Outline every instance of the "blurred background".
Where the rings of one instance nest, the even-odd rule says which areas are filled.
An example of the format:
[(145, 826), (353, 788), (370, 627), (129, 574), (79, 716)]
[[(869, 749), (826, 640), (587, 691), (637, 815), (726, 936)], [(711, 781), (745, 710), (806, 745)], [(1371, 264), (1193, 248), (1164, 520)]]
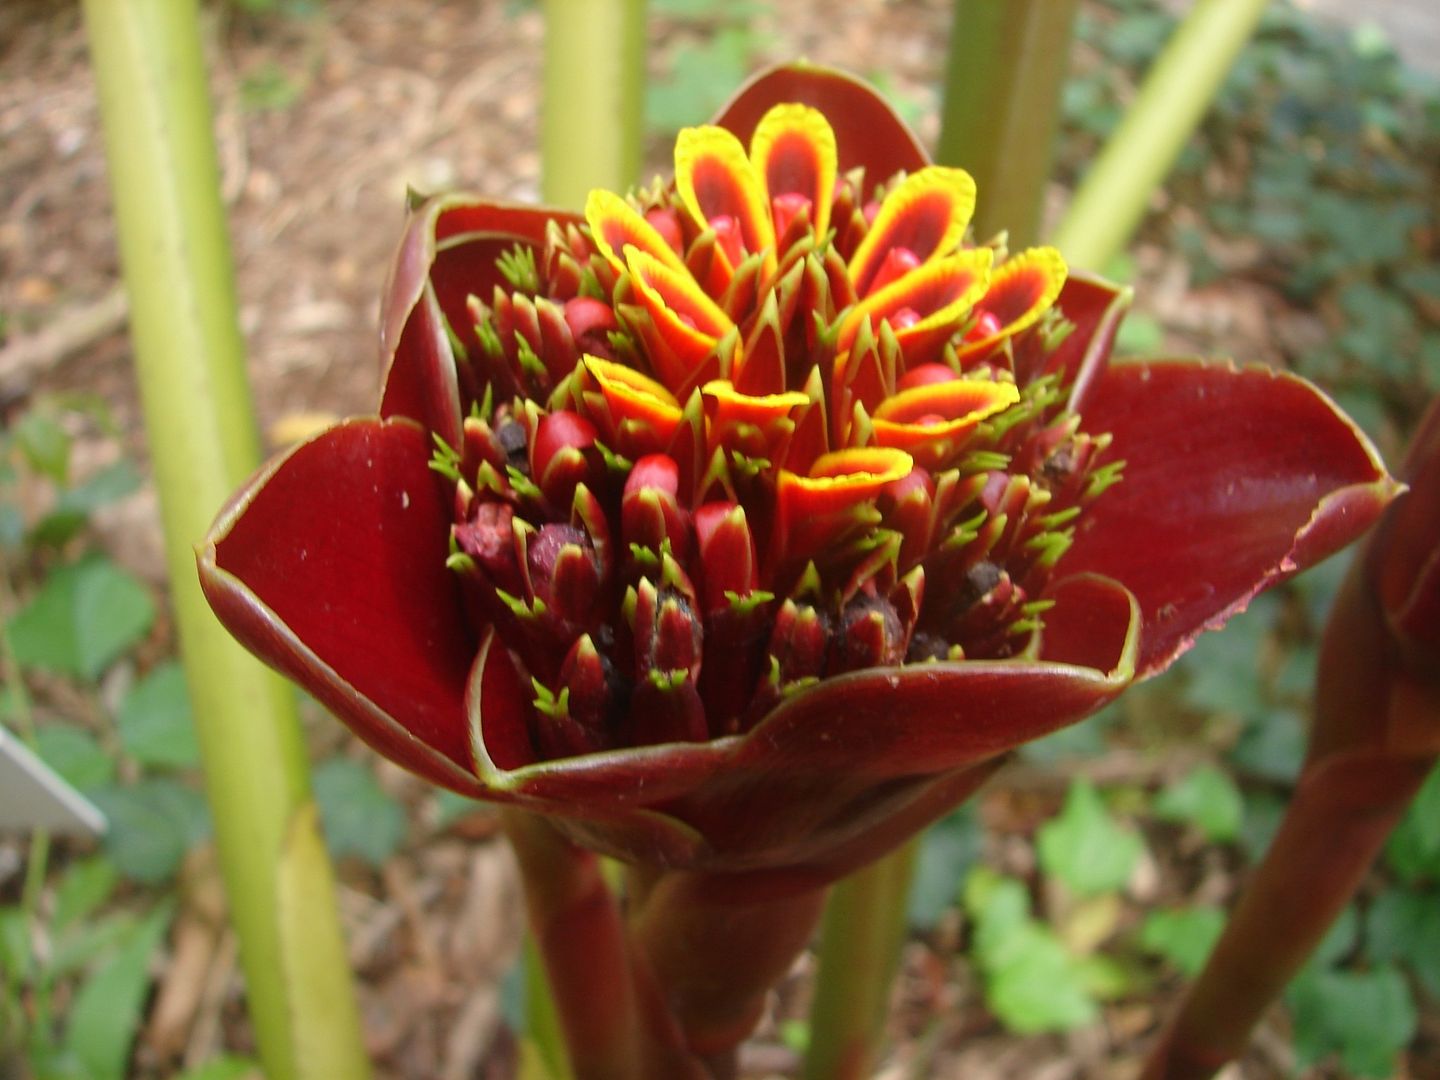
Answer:
[[(104, 843), (57, 842), (39, 889), (47, 928), (38, 945), (23, 930), (27, 837), (0, 836), (0, 1078), (172, 1077), (218, 1080), (257, 1076), (197, 778), (197, 755), (166, 602), (161, 541), (131, 366), (95, 93), (76, 4), (7, 0), (0, 10), (0, 612), (4, 645), (0, 724), (34, 724), (42, 757), (110, 815)], [(1122, 707), (1033, 747), (973, 804), (926, 835), (882, 1076), (1052, 1079), (1132, 1077), (1184, 978), (1199, 969), (1243, 874), (1265, 848), (1302, 757), (1318, 630), (1344, 569), (1342, 556), (1261, 599), (1224, 634), (1206, 637), (1167, 677), (1127, 694)], [(1137, 288), (1119, 353), (1224, 355), (1293, 369), (1323, 384), (1375, 439), (1391, 466), (1440, 375), (1440, 10), (1428, 0), (1274, 2), (1124, 258), (1098, 269)], [(408, 191), (466, 187), (496, 198), (537, 199), (541, 11), (526, 0), (379, 3), (354, 0), (231, 0), (204, 8), (208, 61), (253, 386), (268, 447), (276, 450), (337, 416), (372, 411), (378, 382), (376, 304)], [(434, 792), (371, 756), (312, 704), (304, 711), (371, 1052), (380, 1076), (421, 1080), (512, 1076), (520, 994), (518, 887), (490, 810)], [(1352, 908), (1227, 1077), (1440, 1077), (1440, 774), (1433, 776)], [(673, 132), (708, 117), (752, 70), (795, 56), (846, 68), (874, 82), (932, 145), (951, 6), (942, 0), (649, 0), (648, 173), (666, 173)], [(1083, 0), (1050, 202), (1055, 217), (1187, 4), (1151, 0)], [(810, 965), (802, 959), (743, 1060), (749, 1076), (792, 1076), (804, 1040)]]

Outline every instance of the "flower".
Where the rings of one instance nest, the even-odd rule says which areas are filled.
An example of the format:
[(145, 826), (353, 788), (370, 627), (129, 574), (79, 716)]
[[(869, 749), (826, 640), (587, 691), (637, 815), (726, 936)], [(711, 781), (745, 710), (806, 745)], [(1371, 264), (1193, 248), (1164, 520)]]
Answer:
[(967, 239), (975, 185), (964, 171), (930, 164), (908, 131), (867, 87), (835, 72), (793, 65), (756, 78), (712, 124), (680, 133), (674, 182), (622, 196), (595, 191), (580, 215), (447, 194), (415, 208), (387, 288), (381, 337), (388, 368), (378, 416), (344, 422), (268, 464), (222, 512), (200, 552), (201, 581), (218, 616), (249, 648), (311, 691), (375, 748), (443, 786), (544, 812), (581, 844), (630, 859), (788, 881), (832, 879), (887, 849), (973, 791), (1016, 745), (1079, 719), (1173, 659), (1268, 586), (1350, 541), (1377, 515), (1396, 488), (1363, 436), (1317, 389), (1285, 373), (1195, 361), (1107, 364), (1129, 293), (1067, 268), (1058, 252)]

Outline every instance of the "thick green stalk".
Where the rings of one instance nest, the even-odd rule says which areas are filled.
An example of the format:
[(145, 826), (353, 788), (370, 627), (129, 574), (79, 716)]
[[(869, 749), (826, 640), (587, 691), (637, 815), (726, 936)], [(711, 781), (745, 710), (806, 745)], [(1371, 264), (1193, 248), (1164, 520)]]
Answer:
[(248, 987), (250, 1008), (266, 1074), (273, 1080), (348, 1080), (369, 1075), (333, 897), (333, 883), (309, 791), (305, 754), (290, 691), (230, 639), (210, 613), (197, 584), (193, 548), (218, 508), (258, 462), (259, 445), (245, 377), (229, 244), (221, 199), (195, 0), (86, 0), (84, 9), (102, 111), (137, 371), (160, 501), (174, 608), (196, 717), (220, 858)]
[(1242, 47), (1247, 43), (1265, 7), (1267, 0), (1198, 0), (1147, 74), (1125, 118), (1081, 183), (1053, 241), (1071, 265), (1101, 268), (1126, 244), (1139, 223), (1152, 194), (1169, 171), (1185, 143), (1199, 123)]
[(942, 127), (937, 154), (939, 162), (966, 168), (977, 182), (976, 232), (982, 239), (1007, 229), (1013, 250), (1035, 243), (1041, 231), (1045, 188), (1051, 172), (1061, 90), (1066, 75), (1077, 0), (955, 0), (943, 101)]
[(543, 198), (549, 205), (577, 209), (583, 206), (588, 193), (594, 186), (623, 191), (640, 179), (645, 61), (645, 0), (545, 0), (544, 96), (542, 110)]
[(835, 886), (824, 914), (816, 991), (810, 1015), (810, 1036), (803, 1073), (804, 1080), (860, 1080), (871, 1075), (876, 1050), (879, 1043), (899, 951), (905, 937), (905, 913), (918, 839), (912, 841)]

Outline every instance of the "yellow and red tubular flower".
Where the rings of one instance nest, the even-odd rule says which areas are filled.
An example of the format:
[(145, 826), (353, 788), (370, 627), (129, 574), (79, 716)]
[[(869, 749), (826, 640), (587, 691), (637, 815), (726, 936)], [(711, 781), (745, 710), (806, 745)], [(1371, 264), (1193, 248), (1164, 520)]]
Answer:
[(714, 123), (681, 134), (674, 184), (589, 197), (583, 216), (448, 195), (417, 207), (401, 243), (384, 306), (382, 345), (388, 368), (378, 416), (344, 422), (266, 466), (220, 515), (201, 553), (201, 578), (216, 613), (253, 650), (304, 685), (379, 750), (442, 785), (550, 814), (574, 840), (629, 858), (681, 867), (832, 878), (898, 841), (961, 798), (1010, 748), (1100, 708), (1134, 678), (1155, 673), (1270, 584), (1338, 548), (1374, 518), (1395, 490), (1369, 444), (1324, 396), (1293, 376), (1198, 362), (1107, 364), (1128, 293), (1068, 268), (1050, 248), (1009, 256), (966, 239), (976, 193), (967, 173), (933, 166), (870, 88), (836, 73), (797, 65), (760, 77)]

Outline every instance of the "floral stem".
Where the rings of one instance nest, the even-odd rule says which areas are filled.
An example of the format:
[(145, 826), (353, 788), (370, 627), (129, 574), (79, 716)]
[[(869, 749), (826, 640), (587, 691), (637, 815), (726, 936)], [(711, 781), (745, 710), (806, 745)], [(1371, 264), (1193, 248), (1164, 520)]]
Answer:
[(904, 938), (906, 904), (918, 841), (913, 840), (835, 886), (823, 919), (816, 992), (810, 1015), (810, 1037), (802, 1076), (807, 1080), (859, 1080), (870, 1075), (880, 1037), (899, 950)]
[(583, 207), (588, 191), (596, 186), (623, 192), (638, 179), (641, 162), (645, 51), (645, 0), (545, 0), (544, 88), (542, 110), (543, 199), (550, 205), (569, 208)]
[[(699, 1066), (681, 1050), (679, 1037), (648, 982), (640, 978), (621, 914), (598, 857), (571, 844), (540, 816), (508, 807), (503, 812), (504, 827), (517, 855), (524, 887), (530, 928), (543, 963), (575, 1080), (602, 1080), (611, 1076), (650, 1080), (700, 1078)], [(547, 1057), (551, 1047), (539, 1046)]]
[(217, 508), (258, 462), (259, 444), (245, 376), (231, 259), (219, 184), (196, 3), (192, 0), (86, 0), (84, 12), (101, 105), (124, 275), (129, 293), (134, 354), (162, 514), (172, 598), (195, 714), (217, 844), (248, 988), (250, 1010), (266, 1074), (274, 1080), (347, 1080), (369, 1076), (333, 895), (333, 881), (309, 793), (305, 753), (290, 691), (233, 642), (211, 615), (196, 581), (193, 546)]
[(976, 233), (983, 238), (1007, 229), (1013, 249), (1034, 243), (1040, 235), (1046, 184), (1050, 178), (1062, 85), (1065, 79), (1077, 0), (955, 0), (944, 90), (941, 131), (937, 153), (939, 162), (963, 167), (974, 176), (981, 197), (975, 212)]
[(1154, 190), (1159, 186), (1203, 116), (1266, 7), (1266, 0), (1198, 0), (1144, 78), (1138, 94), (1121, 123), (1081, 183), (1053, 240), (1072, 265), (1101, 268), (1125, 245), (1139, 223)]
[(751, 1032), (763, 1011), (766, 994), (781, 980), (810, 939), (823, 908), (827, 887), (804, 884), (778, 890), (756, 889), (742, 877), (713, 874), (674, 872), (663, 875), (653, 886), (644, 907), (631, 923), (637, 953), (665, 999), (690, 1051), (711, 1064), (713, 1074)]

